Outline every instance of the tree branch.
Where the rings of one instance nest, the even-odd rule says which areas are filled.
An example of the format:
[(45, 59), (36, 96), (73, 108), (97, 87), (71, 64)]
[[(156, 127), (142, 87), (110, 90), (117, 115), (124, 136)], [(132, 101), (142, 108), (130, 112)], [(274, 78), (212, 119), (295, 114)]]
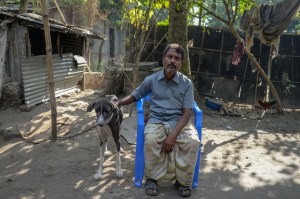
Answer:
[(225, 0), (223, 0), (223, 3), (226, 11), (228, 22), (228, 23), (232, 23), (231, 19), (228, 5)]
[(194, 0), (193, 1), (194, 3), (200, 6), (202, 6), (202, 7), (207, 13), (223, 23), (228, 26), (229, 26), (229, 25), (228, 21), (225, 20), (221, 17), (216, 14), (212, 11), (211, 11), (207, 8), (198, 2)]
[(66, 24), (67, 23), (64, 17), (62, 12), (61, 11), (59, 6), (56, 0), (53, 0), (56, 7), (59, 13), (60, 17), (64, 24), (65, 23)]

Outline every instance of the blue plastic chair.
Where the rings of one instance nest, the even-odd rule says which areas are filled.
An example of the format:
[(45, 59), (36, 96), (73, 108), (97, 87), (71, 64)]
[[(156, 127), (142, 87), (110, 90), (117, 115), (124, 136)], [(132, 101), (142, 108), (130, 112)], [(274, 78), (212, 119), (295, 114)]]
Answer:
[[(140, 188), (142, 187), (142, 183), (144, 171), (144, 130), (145, 126), (144, 119), (144, 110), (143, 106), (145, 101), (150, 103), (150, 97), (148, 94), (146, 97), (139, 100), (136, 103), (138, 115), (137, 135), (136, 142), (136, 150), (135, 167), (134, 176), (135, 174), (134, 182), (135, 186)], [(194, 104), (193, 111), (195, 115), (195, 119), (194, 123), (199, 137), (200, 142), (202, 139), (202, 112), (197, 105), (195, 101)], [(200, 161), (201, 155), (200, 151), (201, 145), (198, 150), (198, 156), (195, 168), (193, 179), (192, 188), (197, 188), (198, 186), (198, 176), (200, 168)]]

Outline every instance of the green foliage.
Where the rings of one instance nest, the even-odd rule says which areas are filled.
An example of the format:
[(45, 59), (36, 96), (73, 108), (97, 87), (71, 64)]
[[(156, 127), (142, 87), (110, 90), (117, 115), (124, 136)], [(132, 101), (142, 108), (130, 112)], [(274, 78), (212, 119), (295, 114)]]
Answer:
[(294, 20), (292, 22), (287, 29), (287, 33), (288, 32), (296, 34), (300, 34), (300, 14), (298, 13)]
[[(188, 17), (189, 24), (193, 24), (200, 17), (202, 26), (216, 27), (228, 27), (223, 23), (212, 16), (211, 12), (212, 13), (218, 16), (223, 19), (227, 20), (227, 15), (223, 0), (189, 0), (189, 11), (190, 15)], [(280, 2), (283, 0), (225, 0), (228, 6), (231, 19), (234, 18), (235, 26), (237, 26), (245, 10), (248, 10), (261, 4), (275, 4)], [(298, 13), (298, 16), (292, 23), (286, 31), (296, 33), (300, 31), (300, 18)], [(202, 7), (206, 8), (207, 10), (200, 8)], [(202, 13), (198, 13), (201, 11), (202, 9)]]
[[(161, 10), (163, 10), (169, 6), (169, 1), (165, 0), (137, 0), (139, 1), (133, 0), (125, 0), (124, 9), (124, 19), (136, 27), (143, 27), (147, 29), (148, 26), (150, 22), (155, 24), (159, 23), (161, 25), (165, 25), (167, 22), (167, 17), (163, 17), (165, 12)], [(149, 15), (149, 17), (146, 16)]]
[(41, 8), (41, 1), (39, 0), (30, 0), (27, 2), (32, 4), (33, 12), (34, 13), (41, 14), (42, 13)]
[[(212, 15), (202, 8), (203, 7), (204, 7), (224, 19), (227, 19), (227, 17), (224, 6), (223, 1), (224, 0), (203, 0), (199, 1), (193, 0), (195, 1), (190, 1), (189, 9), (190, 16), (187, 17), (192, 18), (193, 18), (193, 20), (200, 18), (202, 27), (203, 26), (218, 27), (225, 27), (225, 25), (220, 21), (215, 19)], [(202, 13), (198, 13), (201, 11), (202, 9)]]
[(244, 1), (239, 1), (239, 7), (238, 12), (241, 16), (243, 14), (245, 10), (249, 10), (253, 7), (256, 7), (257, 6), (255, 2), (253, 1), (255, 0), (242, 0)]
[(57, 0), (57, 3), (60, 5), (79, 5), (87, 3), (88, 0)]
[(122, 0), (100, 0), (100, 12), (105, 12), (109, 13), (107, 17), (111, 24), (113, 24), (117, 26), (120, 26), (122, 22), (122, 14), (121, 10), (122, 10), (124, 4)]

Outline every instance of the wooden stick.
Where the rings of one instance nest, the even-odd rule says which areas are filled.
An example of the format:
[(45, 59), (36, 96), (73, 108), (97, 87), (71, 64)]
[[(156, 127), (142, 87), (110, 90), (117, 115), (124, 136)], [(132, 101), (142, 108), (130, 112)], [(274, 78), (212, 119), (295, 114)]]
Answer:
[(55, 87), (53, 75), (53, 68), (52, 51), (52, 47), (51, 40), (49, 23), (47, 6), (45, 0), (41, 0), (41, 4), (43, 16), (44, 27), (44, 31), (46, 46), (48, 73), (49, 91), (50, 95), (51, 113), (52, 135), (52, 141), (55, 141), (57, 138), (57, 111), (55, 93)]

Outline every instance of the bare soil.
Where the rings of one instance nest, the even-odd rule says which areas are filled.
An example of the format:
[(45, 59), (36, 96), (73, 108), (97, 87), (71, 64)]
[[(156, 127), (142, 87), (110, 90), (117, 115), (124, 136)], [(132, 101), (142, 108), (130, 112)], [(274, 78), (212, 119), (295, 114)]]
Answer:
[[(244, 114), (240, 117), (224, 116), (217, 111), (209, 109), (202, 100), (198, 105), (203, 111), (203, 129), (201, 163), (198, 188), (193, 190), (191, 198), (215, 199), (270, 198), (298, 199), (300, 194), (300, 110), (294, 109), (285, 109), (282, 115), (276, 114), (272, 109), (263, 114), (262, 108), (249, 105), (234, 105), (235, 109)], [(33, 144), (24, 139), (19, 135), (17, 126), (27, 123), (41, 114), (49, 113), (50, 106), (48, 102), (38, 105), (28, 112), (22, 112), (17, 109), (5, 109), (0, 111), (0, 198), (10, 199), (21, 198), (48, 198), (52, 199), (65, 198), (79, 199), (86, 198), (110, 198), (114, 199), (125, 198), (150, 198), (145, 194), (143, 189), (136, 188), (133, 183), (134, 169), (135, 145), (128, 144), (125, 139), (121, 139), (121, 143), (124, 150), (122, 161), (123, 179), (115, 176), (115, 147), (113, 141), (109, 139), (109, 149), (112, 155), (106, 158), (103, 178), (99, 181), (94, 181), (93, 176), (98, 169), (99, 151), (99, 141), (95, 128), (70, 140), (63, 140), (54, 142), (48, 141), (37, 144)], [(85, 112), (87, 104), (100, 97), (92, 91), (84, 91), (57, 99), (58, 115), (67, 114), (72, 118), (70, 125), (70, 135), (74, 135), (81, 131), (84, 125), (92, 121), (93, 117)], [(179, 198), (174, 186), (160, 188), (158, 198)], [(129, 112), (126, 106), (124, 111)]]

